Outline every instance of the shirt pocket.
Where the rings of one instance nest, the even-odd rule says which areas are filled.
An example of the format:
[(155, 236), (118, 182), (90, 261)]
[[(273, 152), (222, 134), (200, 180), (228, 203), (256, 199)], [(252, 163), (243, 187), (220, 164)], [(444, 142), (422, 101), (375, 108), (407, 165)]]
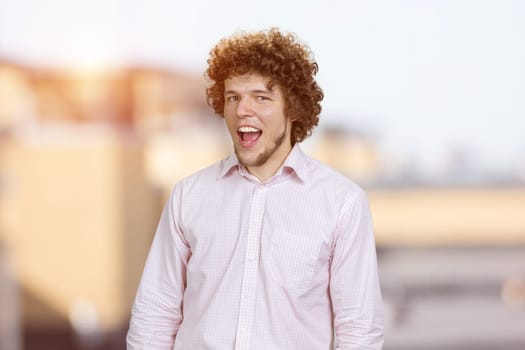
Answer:
[(304, 292), (310, 288), (314, 275), (322, 241), (313, 237), (304, 236), (283, 231), (277, 231), (272, 235), (269, 258), (269, 268), (272, 278), (283, 287), (294, 294)]

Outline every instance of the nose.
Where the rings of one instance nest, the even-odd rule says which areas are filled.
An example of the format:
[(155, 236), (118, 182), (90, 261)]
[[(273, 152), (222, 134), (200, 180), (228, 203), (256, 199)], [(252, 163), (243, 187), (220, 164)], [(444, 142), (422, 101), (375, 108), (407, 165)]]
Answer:
[(254, 112), (252, 104), (249, 98), (245, 97), (241, 98), (240, 99), (237, 106), (237, 116), (240, 118), (249, 117), (254, 115)]

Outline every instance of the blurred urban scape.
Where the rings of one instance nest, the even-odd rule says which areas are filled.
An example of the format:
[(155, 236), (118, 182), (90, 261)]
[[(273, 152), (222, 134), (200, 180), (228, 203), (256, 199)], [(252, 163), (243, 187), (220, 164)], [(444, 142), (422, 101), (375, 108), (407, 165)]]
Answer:
[[(160, 210), (173, 184), (182, 177), (225, 156), (230, 146), (221, 119), (213, 115), (205, 100), (203, 77), (145, 67), (134, 67), (97, 72), (34, 68), (3, 60), (0, 64), (1, 186), (0, 208), (1, 278), (0, 301), (2, 350), (37, 349), (122, 349), (132, 301)], [(451, 177), (438, 183), (419, 179), (407, 169), (396, 176), (383, 173), (385, 162), (374, 146), (374, 140), (365, 133), (337, 127), (318, 127), (316, 136), (305, 146), (308, 152), (353, 178), (368, 190), (372, 206), (387, 319), (386, 349), (524, 349), (525, 340), (525, 189), (518, 176), (492, 182), (488, 179), (472, 184), (452, 175), (462, 166), (460, 159), (452, 163)]]
[[(214, 116), (205, 99), (204, 75), (159, 64), (119, 64), (105, 68), (36, 64), (11, 56), (0, 48), (0, 350), (124, 350), (130, 309), (160, 212), (175, 181), (222, 158), (231, 152), (229, 137), (220, 117)], [(444, 145), (447, 150), (438, 170), (426, 171), (410, 157), (392, 157), (381, 145), (388, 130), (377, 130), (367, 125), (335, 122), (327, 108), (311, 138), (304, 142), (303, 150), (353, 179), (367, 191), (371, 204), (386, 317), (385, 350), (525, 350), (525, 148), (512, 154), (512, 167), (491, 168), (477, 162), (468, 147)], [(518, 110), (516, 120), (525, 118)]]

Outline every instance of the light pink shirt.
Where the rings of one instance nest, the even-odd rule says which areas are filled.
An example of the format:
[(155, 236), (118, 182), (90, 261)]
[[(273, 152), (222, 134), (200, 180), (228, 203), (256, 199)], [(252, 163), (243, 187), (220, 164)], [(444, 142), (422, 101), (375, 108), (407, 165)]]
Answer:
[(383, 341), (383, 317), (374, 240), (368, 203), (364, 192), (350, 180), (305, 155), (296, 145), (283, 165), (273, 177), (264, 183), (248, 173), (233, 155), (183, 180), (176, 185), (161, 217), (149, 254), (133, 308), (127, 339), (128, 349), (223, 350), (327, 350), (332, 348), (349, 350), (381, 349)]

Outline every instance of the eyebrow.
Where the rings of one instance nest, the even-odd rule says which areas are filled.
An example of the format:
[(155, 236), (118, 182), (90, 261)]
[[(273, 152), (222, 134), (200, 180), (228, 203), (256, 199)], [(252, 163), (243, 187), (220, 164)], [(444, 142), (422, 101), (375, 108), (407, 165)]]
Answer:
[[(250, 90), (249, 93), (260, 94), (268, 94), (273, 95), (274, 93), (274, 91), (273, 90), (265, 89), (257, 89), (253, 90)], [(226, 95), (227, 94), (237, 94), (238, 92), (234, 90), (227, 90), (223, 93)]]

